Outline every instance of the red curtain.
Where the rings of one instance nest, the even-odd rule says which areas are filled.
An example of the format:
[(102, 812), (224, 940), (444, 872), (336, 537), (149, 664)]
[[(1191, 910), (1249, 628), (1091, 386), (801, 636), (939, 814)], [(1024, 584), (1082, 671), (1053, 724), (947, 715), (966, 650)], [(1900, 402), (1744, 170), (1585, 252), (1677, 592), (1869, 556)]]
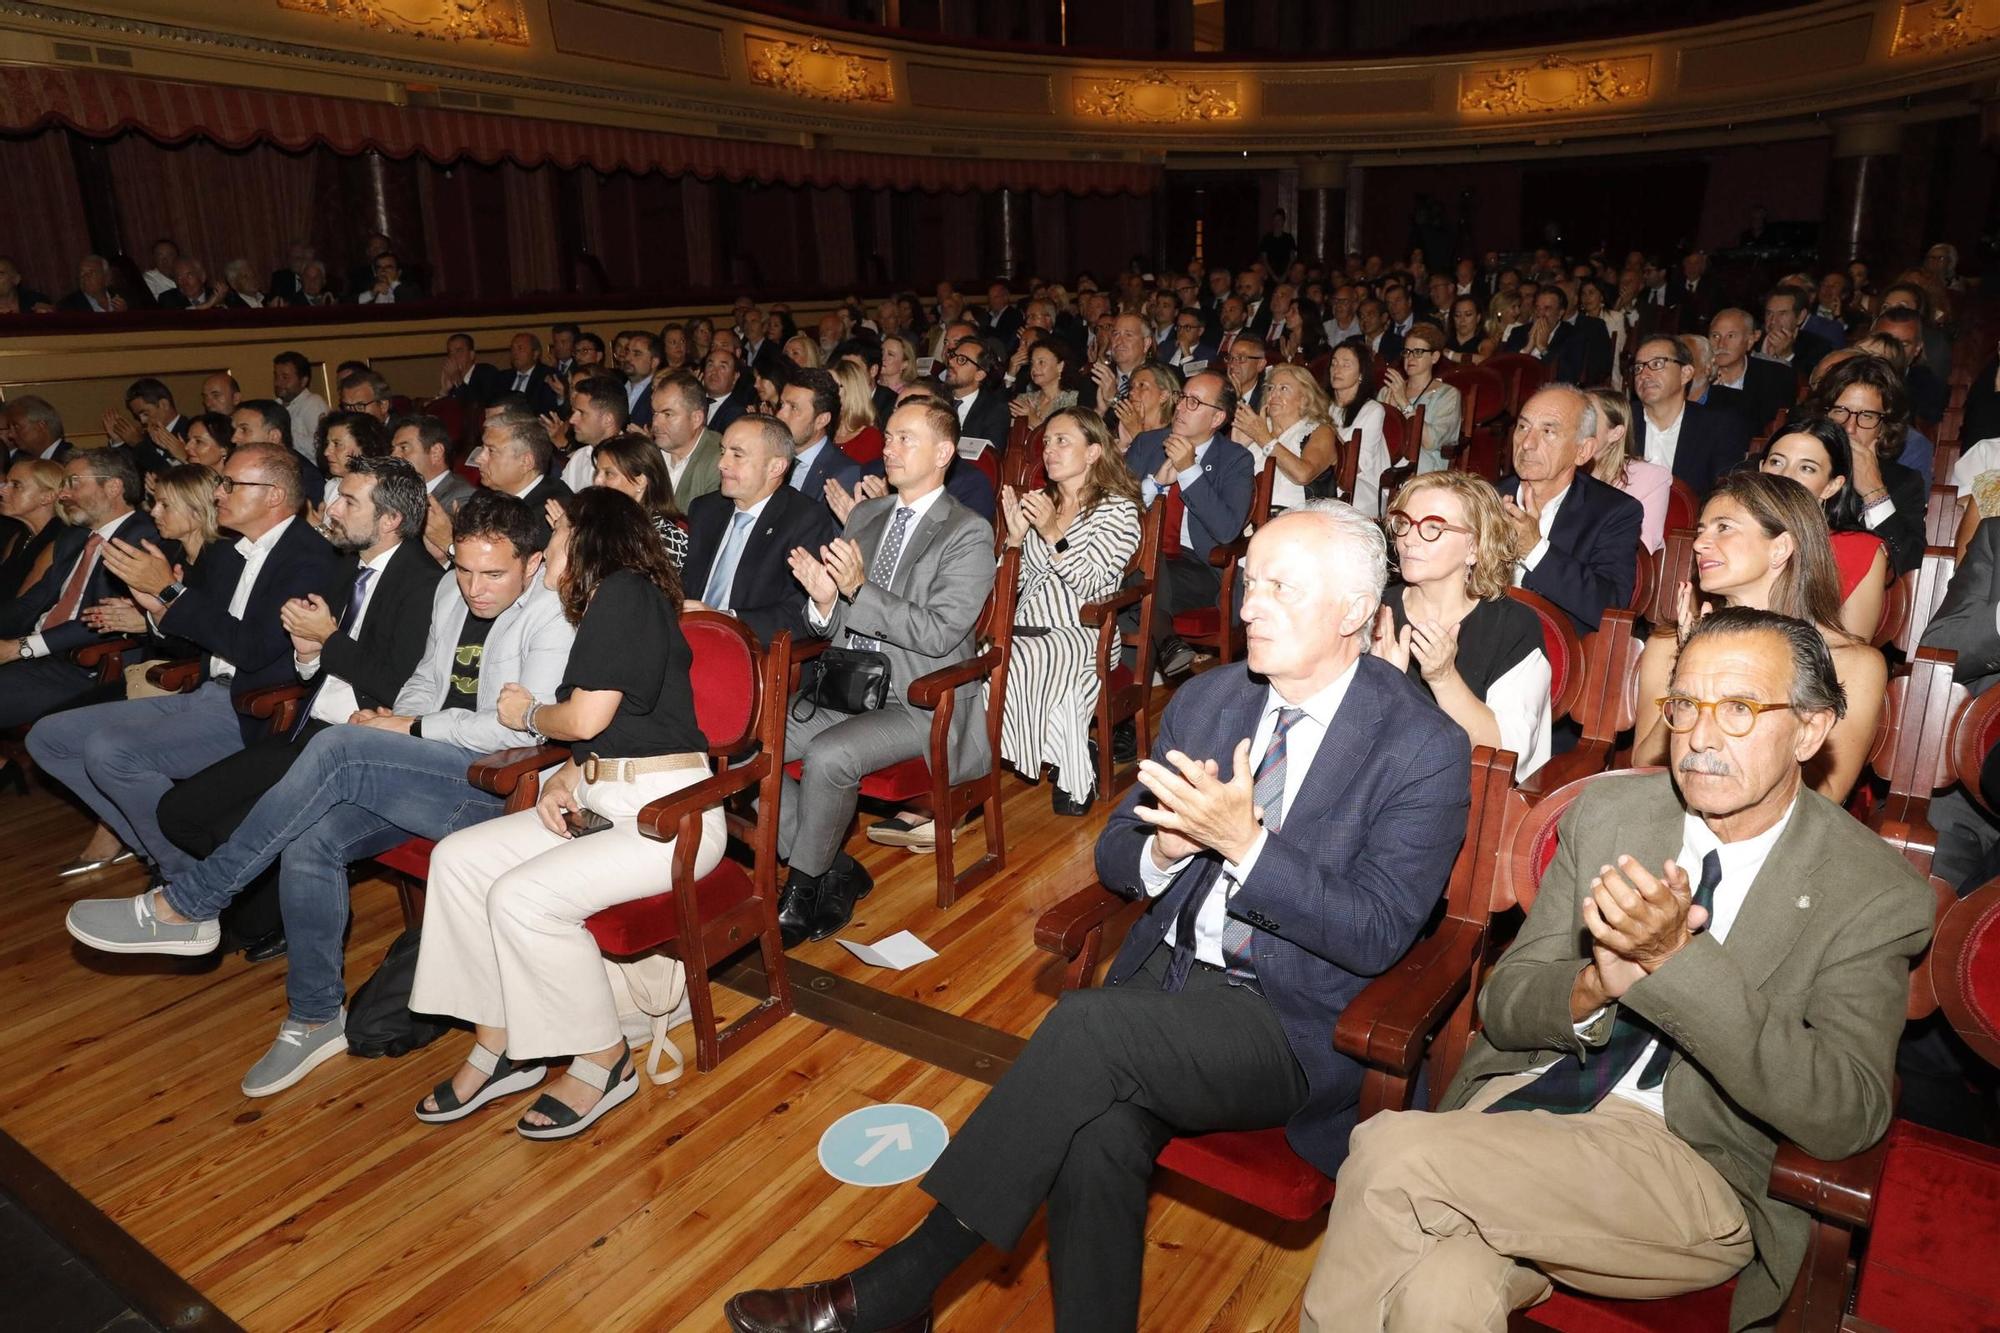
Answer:
[(556, 191), (562, 183), (560, 174), (554, 169), (525, 169), (509, 161), (498, 168), (504, 194), (511, 294), (519, 295), (562, 290), (556, 217), (558, 205)]
[(125, 251), (145, 264), (150, 262), (152, 241), (160, 236), (175, 238), (183, 253), (202, 262), (212, 280), (222, 280), (224, 263), (236, 258), (248, 259), (260, 285), (284, 262), (286, 245), (293, 239), (309, 241), (313, 232), (316, 153), (292, 153), (264, 145), (237, 152), (198, 139), (169, 152), (140, 135), (127, 135), (109, 145), (108, 153), (118, 184), (118, 212)]
[(72, 290), (76, 284), (76, 263), (87, 246), (88, 227), (67, 139), (61, 134), (41, 134), (22, 139), (0, 137), (0, 238), (0, 254), (14, 259), (28, 286), (54, 299)]
[(134, 129), (171, 144), (199, 136), (236, 149), (263, 142), (298, 152), (322, 144), (346, 154), (371, 149), (399, 159), (417, 153), (438, 162), (590, 165), (600, 169), (824, 186), (871, 186), (934, 191), (1010, 189), (1068, 193), (1143, 194), (1156, 188), (1161, 168), (1136, 163), (1003, 161), (829, 151), (531, 118), (393, 106), (340, 98), (160, 81), (93, 71), (36, 67), (0, 68), (0, 130), (25, 131), (56, 123), (99, 137)]

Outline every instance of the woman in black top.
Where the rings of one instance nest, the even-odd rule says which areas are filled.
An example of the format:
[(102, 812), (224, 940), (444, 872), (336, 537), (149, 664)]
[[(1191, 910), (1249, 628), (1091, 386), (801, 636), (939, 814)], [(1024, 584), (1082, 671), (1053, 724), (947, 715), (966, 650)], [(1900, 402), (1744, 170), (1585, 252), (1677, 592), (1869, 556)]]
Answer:
[[(464, 1067), (417, 1106), (417, 1117), (433, 1123), (460, 1119), (496, 1098), (538, 1084), (555, 1056), (574, 1056), (568, 1070), (516, 1125), (524, 1138), (571, 1138), (635, 1094), (639, 1082), (598, 948), (583, 923), (594, 912), (669, 889), (674, 846), (641, 836), (634, 819), (645, 806), (708, 777), (705, 739), (695, 723), (689, 648), (679, 626), (679, 578), (646, 513), (628, 495), (594, 486), (570, 498), (545, 555), (545, 580), (559, 595), (576, 635), (555, 701), (538, 701), (517, 683), (505, 685), (497, 706), (503, 723), (570, 745), (571, 757), (544, 785), (537, 808), (478, 825), (440, 841), (431, 860), (426, 919), (411, 1004), (421, 1012), (452, 1014), (474, 1024), (476, 1044)], [(705, 814), (695, 874), (706, 875), (721, 859), (725, 832), (721, 809)]]
[(50, 460), (20, 457), (9, 466), (0, 493), (0, 513), (7, 521), (0, 535), (0, 604), (15, 598), (43, 576), (53, 559), (47, 554), (67, 527), (56, 511), (64, 480), (64, 467)]

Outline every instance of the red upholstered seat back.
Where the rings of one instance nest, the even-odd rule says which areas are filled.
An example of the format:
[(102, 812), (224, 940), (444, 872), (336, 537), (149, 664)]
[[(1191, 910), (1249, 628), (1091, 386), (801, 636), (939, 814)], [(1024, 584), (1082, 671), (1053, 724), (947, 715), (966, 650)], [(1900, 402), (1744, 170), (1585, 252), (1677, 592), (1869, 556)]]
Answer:
[(1545, 650), (1551, 669), (1551, 695), (1554, 717), (1568, 717), (1574, 709), (1582, 693), (1583, 645), (1567, 615), (1545, 599), (1525, 589), (1509, 588), (1508, 596), (1535, 611), (1542, 627)]
[(1699, 521), (1700, 504), (1697, 495), (1687, 483), (1676, 478), (1672, 482), (1666, 512), (1664, 528), (1669, 531), (1677, 529), (1694, 529)]
[(684, 616), (680, 625), (693, 653), (690, 674), (697, 720), (713, 754), (732, 754), (746, 748), (755, 725), (756, 665), (754, 648), (747, 632), (732, 618), (698, 611)]
[(1895, 1122), (1856, 1294), (1855, 1315), (1881, 1327), (1904, 1329), (1989, 1329), (2000, 1327), (2000, 1267), (1993, 1262), (1993, 1237), (2000, 1232), (2000, 1151), (1899, 1120)]
[(1559, 848), (1559, 819), (1589, 783), (1618, 780), (1658, 773), (1660, 768), (1619, 769), (1592, 774), (1564, 785), (1537, 802), (1513, 828), (1499, 856), (1499, 878), (1491, 907), (1496, 912), (1517, 903), (1524, 912), (1532, 906), (1541, 877), (1545, 874)]

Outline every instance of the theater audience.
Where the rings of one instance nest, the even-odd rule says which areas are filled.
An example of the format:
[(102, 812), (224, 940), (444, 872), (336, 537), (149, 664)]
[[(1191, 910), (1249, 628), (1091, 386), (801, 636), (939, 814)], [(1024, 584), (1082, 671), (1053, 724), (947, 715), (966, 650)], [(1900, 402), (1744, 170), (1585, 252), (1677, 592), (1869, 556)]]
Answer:
[(63, 418), (46, 399), (34, 394), (22, 394), (8, 400), (0, 414), (4, 416), (11, 433), (13, 452), (8, 462), (26, 459), (38, 459), (65, 464), (76, 449), (66, 438)]
[(1380, 476), (1390, 465), (1384, 426), (1386, 412), (1378, 399), (1373, 358), (1364, 339), (1355, 337), (1346, 339), (1331, 352), (1328, 370), (1330, 393), (1328, 414), (1338, 436), (1337, 445), (1341, 451), (1353, 447), (1353, 434), (1359, 433), (1359, 456), (1355, 468), (1355, 485), (1351, 503), (1361, 512), (1371, 517), (1381, 517)]
[(197, 955), (213, 951), (221, 938), (217, 917), (229, 900), (281, 855), (280, 890), (288, 946), (288, 1013), (269, 1051), (242, 1080), (245, 1096), (265, 1096), (283, 1090), (346, 1049), (341, 962), (347, 917), (348, 863), (386, 850), (412, 836), (437, 838), (499, 815), (502, 802), (466, 781), (467, 766), (483, 753), (532, 743), (534, 734), (505, 725), (496, 712), (503, 686), (512, 681), (538, 697), (555, 691), (574, 636), (557, 596), (538, 580), (546, 523), (515, 498), (482, 491), (461, 508), (454, 524), (454, 579), (438, 580), (423, 657), (390, 708), (366, 709), (312, 737), (278, 782), (261, 795), (227, 840), (201, 861), (188, 861), (163, 875), (164, 885), (135, 899), (84, 900), (72, 907), (66, 924), (75, 939), (105, 951)]
[(1589, 470), (1597, 480), (1618, 489), (1640, 501), (1642, 508), (1641, 541), (1649, 554), (1662, 549), (1673, 476), (1667, 469), (1628, 451), (1632, 411), (1631, 402), (1621, 391), (1600, 388), (1590, 391), (1598, 414), (1598, 430), (1591, 443)]
[(1247, 330), (1234, 337), (1229, 347), (1221, 353), (1221, 366), (1240, 405), (1249, 410), (1259, 412), (1263, 410), (1263, 378), (1270, 361), (1267, 345), (1259, 335)]
[(864, 466), (879, 459), (883, 441), (882, 433), (876, 425), (877, 405), (867, 372), (860, 360), (844, 356), (832, 363), (830, 369), (839, 391), (840, 407), (832, 432), (835, 445), (857, 464)]
[(474, 490), (473, 485), (450, 467), (451, 436), (443, 422), (432, 415), (413, 414), (395, 418), (391, 430), (391, 454), (410, 466), (424, 486), (429, 499), (448, 519)]
[(1119, 456), (1101, 417), (1088, 409), (1063, 409), (1048, 419), (1041, 454), (1046, 485), (1021, 494), (1002, 489), (1007, 547), (1021, 551), (1013, 647), (1001, 736), (1001, 756), (1027, 777), (1038, 781), (1045, 765), (1054, 769), (1051, 802), (1057, 815), (1084, 816), (1094, 802), (1095, 774), (1089, 743), (1099, 685), (1095, 670), (1097, 630), (1080, 622), (1081, 606), (1113, 596), (1140, 541), (1142, 514), (1138, 484)]
[[(820, 549), (794, 548), (789, 567), (810, 598), (806, 613), (809, 633), (836, 645), (883, 653), (889, 664), (889, 700), (878, 710), (850, 715), (803, 697), (795, 698), (787, 733), (787, 757), (804, 762), (801, 778), (787, 778), (780, 808), (779, 853), (791, 869), (777, 915), (787, 948), (806, 938), (824, 939), (848, 924), (855, 901), (873, 887), (867, 872), (841, 848), (854, 813), (860, 777), (880, 767), (928, 753), (931, 710), (912, 707), (903, 694), (911, 681), (970, 657), (977, 651), (977, 624), (994, 579), (992, 527), (944, 491), (945, 475), (957, 456), (957, 419), (948, 409), (923, 401), (900, 407), (892, 417), (882, 460), (891, 493), (854, 505), (841, 536)], [(948, 754), (953, 780), (976, 776), (995, 760), (988, 752), (978, 683), (957, 690)]]
[(369, 270), (372, 280), (355, 298), (362, 304), (404, 304), (419, 303), (427, 299), (428, 294), (421, 285), (404, 278), (400, 259), (393, 251), (383, 251), (373, 257)]
[(1547, 761), (1551, 750), (1551, 673), (1539, 616), (1509, 596), (1519, 539), (1492, 484), (1468, 473), (1448, 471), (1421, 475), (1404, 484), (1393, 499), (1386, 523), (1398, 567), (1375, 623), (1371, 652), (1405, 673), (1469, 736), (1470, 742), (1513, 752), (1517, 780), (1526, 780)]
[(188, 432), (182, 447), (181, 461), (207, 467), (219, 474), (231, 448), (234, 431), (233, 424), (228, 416), (212, 412), (203, 412), (188, 420)]
[(1457, 364), (1480, 364), (1498, 349), (1498, 342), (1487, 331), (1478, 299), (1471, 295), (1459, 295), (1452, 300), (1449, 307), (1445, 359)]
[(814, 367), (798, 370), (795, 380), (784, 387), (774, 415), (789, 431), (794, 442), (795, 458), (789, 485), (803, 494), (826, 503), (829, 482), (835, 482), (850, 492), (860, 482), (861, 468), (831, 442), (830, 430), (841, 409), (838, 387), (830, 373)]
[[(145, 511), (154, 521), (164, 551), (171, 551), (183, 581), (193, 586), (207, 582), (195, 577), (203, 553), (219, 541), (217, 491), (222, 474), (206, 466), (179, 463), (157, 477)], [(148, 642), (128, 657), (136, 659), (126, 670), (128, 694), (139, 695), (132, 685), (143, 681), (147, 669), (161, 662), (199, 655), (199, 647), (183, 639), (160, 636), (132, 598), (114, 595), (85, 607), (80, 615), (91, 628), (105, 635), (133, 636)], [(105, 837), (113, 837), (102, 823), (98, 828)]]
[[(480, 448), (475, 449), (467, 461), (480, 471), (485, 488), (525, 500), (538, 523), (547, 524), (542, 510), (548, 500), (569, 495), (570, 489), (561, 479), (548, 475), (553, 455), (553, 445), (541, 421), (525, 412), (496, 411), (488, 414), (483, 425)], [(544, 531), (541, 544), (547, 544)]]
[(1902, 381), (1890, 364), (1877, 356), (1863, 354), (1845, 357), (1823, 374), (1803, 408), (1809, 415), (1826, 417), (1845, 430), (1851, 447), (1852, 486), (1861, 499), (1863, 525), (1881, 539), (1888, 550), (1891, 569), (1896, 576), (1918, 568), (1924, 553), (1928, 489), (1917, 470), (1899, 461), (1910, 426), (1910, 404)]
[(706, 399), (706, 427), (720, 434), (737, 418), (753, 408), (758, 402), (754, 385), (742, 365), (732, 353), (711, 349), (702, 362), (701, 379)]
[(1710, 323), (1708, 335), (1712, 351), (1706, 406), (1736, 413), (1746, 422), (1752, 437), (1764, 437), (1783, 414), (1788, 413), (1796, 400), (1801, 374), (1786, 364), (1750, 355), (1759, 338), (1755, 318), (1747, 311), (1732, 307), (1716, 312)]
[(77, 288), (56, 303), (57, 310), (64, 312), (106, 314), (128, 310), (128, 299), (112, 286), (112, 271), (108, 260), (92, 253), (83, 257), (78, 264)]
[(1853, 468), (1846, 430), (1830, 419), (1797, 417), (1770, 442), (1760, 466), (1766, 473), (1791, 477), (1821, 502), (1828, 524), (1832, 551), (1839, 578), (1842, 628), (1859, 640), (1871, 641), (1882, 619), (1890, 562), (1884, 542), (1864, 527), (1860, 497), (1852, 483)]
[(696, 497), (713, 492), (719, 484), (720, 430), (706, 425), (706, 403), (700, 381), (684, 370), (659, 377), (652, 392), (653, 416), (650, 429), (651, 438), (661, 453), (678, 503), (685, 509)]
[(1238, 407), (1231, 436), (1251, 453), (1257, 473), (1267, 465), (1278, 468), (1273, 482), (1272, 507), (1274, 512), (1301, 506), (1309, 496), (1307, 488), (1320, 480), (1334, 464), (1335, 442), (1327, 396), (1304, 366), (1284, 364), (1271, 367), (1265, 380), (1263, 413)]
[(1640, 406), (1634, 424), (1634, 436), (1627, 448), (1686, 483), (1700, 498), (1708, 493), (1722, 475), (1739, 465), (1747, 454), (1751, 430), (1744, 417), (1688, 400), (1696, 376), (1691, 357), (1683, 340), (1659, 335), (1640, 344), (1635, 353), (1633, 387)]
[(1182, 372), (1157, 362), (1151, 362), (1135, 371), (1126, 397), (1115, 405), (1114, 415), (1106, 421), (1114, 426), (1116, 445), (1121, 453), (1128, 452), (1132, 443), (1146, 432), (1164, 429), (1171, 423), (1182, 393), (1184, 381)]
[[(1066, 343), (1049, 338), (1036, 343), (1027, 358), (1027, 384), (1020, 387), (1008, 405), (1011, 416), (1017, 421), (1025, 421), (1028, 435), (1039, 430), (1055, 413), (1078, 404), (1079, 393), (1069, 386), (1071, 353)], [(1126, 381), (1112, 397), (1106, 410), (1114, 414), (1130, 398), (1135, 386), (1129, 372)]]
[[(944, 356), (945, 383), (960, 425), (960, 440), (970, 449), (977, 440), (997, 452), (1004, 444), (1008, 435), (1009, 418), (1004, 379), (1005, 356), (996, 340), (971, 337), (955, 343)], [(1144, 354), (1144, 338), (1139, 351)]]
[(1506, 514), (1514, 529), (1519, 562), (1514, 581), (1565, 611), (1579, 634), (1595, 632), (1604, 610), (1628, 605), (1634, 588), (1644, 511), (1638, 500), (1598, 480), (1589, 470), (1589, 452), (1598, 434), (1597, 406), (1591, 395), (1573, 386), (1554, 384), (1538, 392), (1523, 405), (1513, 435), (1514, 475), (1499, 484)]
[(1775, 287), (1764, 297), (1762, 333), (1755, 356), (1790, 367), (1797, 378), (1809, 378), (1820, 360), (1829, 352), (1847, 341), (1844, 328), (1835, 338), (1829, 338), (1812, 326), (1808, 318), (1814, 298), (1809, 289), (1786, 282)]
[(1600, 384), (1609, 380), (1613, 352), (1608, 328), (1600, 317), (1583, 315), (1572, 310), (1569, 298), (1561, 286), (1549, 285), (1536, 294), (1533, 320), (1516, 328), (1503, 343), (1504, 351), (1523, 353), (1548, 364), (1550, 379), (1586, 386)]
[[(435, 1123), (460, 1119), (497, 1098), (540, 1082), (552, 1057), (573, 1056), (568, 1069), (515, 1125), (530, 1139), (574, 1138), (635, 1093), (639, 1084), (597, 944), (582, 924), (587, 915), (671, 886), (673, 847), (642, 836), (635, 818), (645, 806), (708, 777), (705, 739), (695, 722), (690, 650), (680, 628), (680, 582), (645, 513), (622, 494), (595, 487), (565, 501), (569, 521), (556, 525), (542, 574), (576, 633), (559, 685), (545, 698), (516, 683), (504, 688), (498, 707), (502, 723), (571, 745), (571, 758), (543, 784), (537, 807), (445, 838), (433, 853), (425, 930), (410, 1003), (423, 1012), (451, 1015), (473, 1024), (475, 1045), (464, 1068), (417, 1106), (418, 1119)], [(698, 879), (721, 861), (725, 831), (719, 806), (705, 813), (694, 873)], [(610, 822), (600, 837), (580, 838), (577, 817), (592, 814)]]
[[(736, 1294), (724, 1314), (738, 1333), (808, 1333), (808, 1329), (924, 1327), (937, 1288), (985, 1243), (1010, 1251), (1046, 1202), (1057, 1327), (1122, 1330), (1138, 1326), (1148, 1186), (1155, 1156), (1175, 1134), (1285, 1126), (1290, 1144), (1321, 1171), (1337, 1171), (1355, 1115), (1362, 1069), (1325, 1039), (1348, 1000), (1404, 953), (1435, 906), (1462, 837), (1469, 782), (1465, 736), (1400, 673), (1365, 653), (1386, 576), (1381, 530), (1347, 507), (1332, 503), (1273, 519), (1250, 542), (1244, 607), (1249, 659), (1193, 679), (1168, 702), (1154, 754), (1098, 839), (1096, 870), (1106, 887), (1147, 904), (1100, 987), (1067, 992), (921, 1183), (936, 1205), (914, 1231), (855, 1272), (803, 1287)], [(1218, 376), (1196, 376), (1202, 395), (1230, 393)]]
[[(645, 512), (676, 571), (682, 568), (688, 545), (684, 514), (677, 502), (662, 453), (649, 437), (627, 433), (614, 436), (593, 448), (595, 467), (591, 485), (613, 489), (636, 501)], [(556, 511), (550, 510), (552, 523)]]
[[(1850, 704), (1806, 769), (1808, 784), (1830, 800), (1845, 801), (1865, 765), (1874, 741), (1888, 673), (1881, 653), (1842, 628), (1840, 577), (1831, 546), (1824, 511), (1812, 493), (1786, 477), (1741, 471), (1725, 478), (1703, 507), (1694, 553), (1697, 587), (1684, 590), (1681, 625), (1657, 627), (1640, 657), (1638, 691), (1640, 700), (1662, 697), (1673, 675), (1677, 642), (1706, 611), (1728, 605), (1771, 611), (1818, 627)], [(1668, 731), (1661, 719), (1642, 708), (1633, 746), (1634, 765), (1662, 763), (1668, 749)]]
[(343, 375), (338, 384), (338, 406), (340, 410), (366, 412), (386, 424), (391, 414), (393, 394), (388, 381), (378, 373), (370, 369), (362, 368)]
[[(1808, 1243), (1809, 1217), (1766, 1193), (1779, 1138), (1829, 1161), (1865, 1150), (1886, 1132), (1894, 1106), (1892, 1054), (1902, 1029), (1910, 965), (1930, 937), (1932, 895), (1893, 847), (1805, 786), (1801, 770), (1851, 705), (1818, 632), (1770, 612), (1733, 607), (1696, 626), (1662, 690), (1670, 772), (1593, 786), (1560, 821), (1560, 843), (1518, 937), (1483, 984), (1482, 1027), (1435, 1112), (1382, 1113), (1356, 1128), (1306, 1299), (1304, 1327), (1318, 1331), (1503, 1327), (1509, 1311), (1543, 1300), (1556, 1281), (1611, 1298), (1659, 1297), (1714, 1287), (1734, 1276), (1729, 1325), (1760, 1325), (1779, 1314)], [(1814, 921), (1800, 934), (1796, 903), (1810, 898)], [(1840, 1020), (1802, 1023), (1797, 1006)]]
[[(1167, 426), (1138, 435), (1126, 453), (1126, 465), (1141, 481), (1142, 500), (1149, 506), (1157, 498), (1164, 504), (1160, 573), (1153, 620), (1154, 662), (1169, 679), (1186, 674), (1195, 663), (1195, 651), (1172, 631), (1174, 615), (1215, 603), (1220, 591), (1220, 571), (1208, 561), (1214, 546), (1236, 540), (1248, 523), (1256, 469), (1251, 455), (1225, 433), (1238, 407), (1235, 393), (1221, 374), (1210, 371), (1189, 378)], [(1122, 613), (1119, 626), (1129, 636), (1140, 631), (1135, 608)]]
[[(1387, 410), (1397, 411), (1408, 421), (1420, 406), (1424, 410), (1423, 433), (1417, 457), (1418, 473), (1443, 470), (1447, 464), (1442, 450), (1458, 443), (1461, 433), (1461, 401), (1458, 389), (1437, 377), (1446, 343), (1443, 333), (1434, 323), (1415, 323), (1398, 342), (1399, 370), (1393, 361), (1384, 373), (1377, 398)], [(1378, 360), (1388, 360), (1387, 353), (1378, 353)]]
[(782, 630), (801, 638), (806, 634), (804, 590), (790, 571), (789, 558), (794, 549), (816, 552), (832, 540), (837, 530), (826, 505), (785, 484), (794, 452), (790, 432), (771, 417), (751, 417), (738, 420), (722, 438), (718, 491), (696, 497), (688, 506), (688, 551), (683, 567), (683, 587), (689, 598), (684, 609), (720, 611), (740, 619), (767, 644)]
[(286, 351), (278, 354), (272, 361), (273, 394), (292, 417), (291, 435), (295, 442), (316, 439), (320, 422), (329, 410), (328, 403), (310, 388), (311, 365), (300, 352)]

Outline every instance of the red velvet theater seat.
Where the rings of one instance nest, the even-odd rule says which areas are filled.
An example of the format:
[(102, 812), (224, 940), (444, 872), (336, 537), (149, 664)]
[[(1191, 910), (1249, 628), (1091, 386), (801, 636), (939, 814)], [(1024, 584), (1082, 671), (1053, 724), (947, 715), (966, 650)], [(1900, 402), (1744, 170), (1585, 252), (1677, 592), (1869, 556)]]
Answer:
[(1159, 1166), (1233, 1196), (1279, 1217), (1297, 1222), (1311, 1217), (1330, 1202), (1334, 1194), (1334, 1181), (1293, 1152), (1281, 1127), (1257, 1131), (1223, 1132), (1172, 1139), (1157, 1159)]
[(1894, 1125), (1857, 1292), (1855, 1315), (1885, 1328), (1940, 1330), (2000, 1330), (2000, 1151), (1898, 1120)]

